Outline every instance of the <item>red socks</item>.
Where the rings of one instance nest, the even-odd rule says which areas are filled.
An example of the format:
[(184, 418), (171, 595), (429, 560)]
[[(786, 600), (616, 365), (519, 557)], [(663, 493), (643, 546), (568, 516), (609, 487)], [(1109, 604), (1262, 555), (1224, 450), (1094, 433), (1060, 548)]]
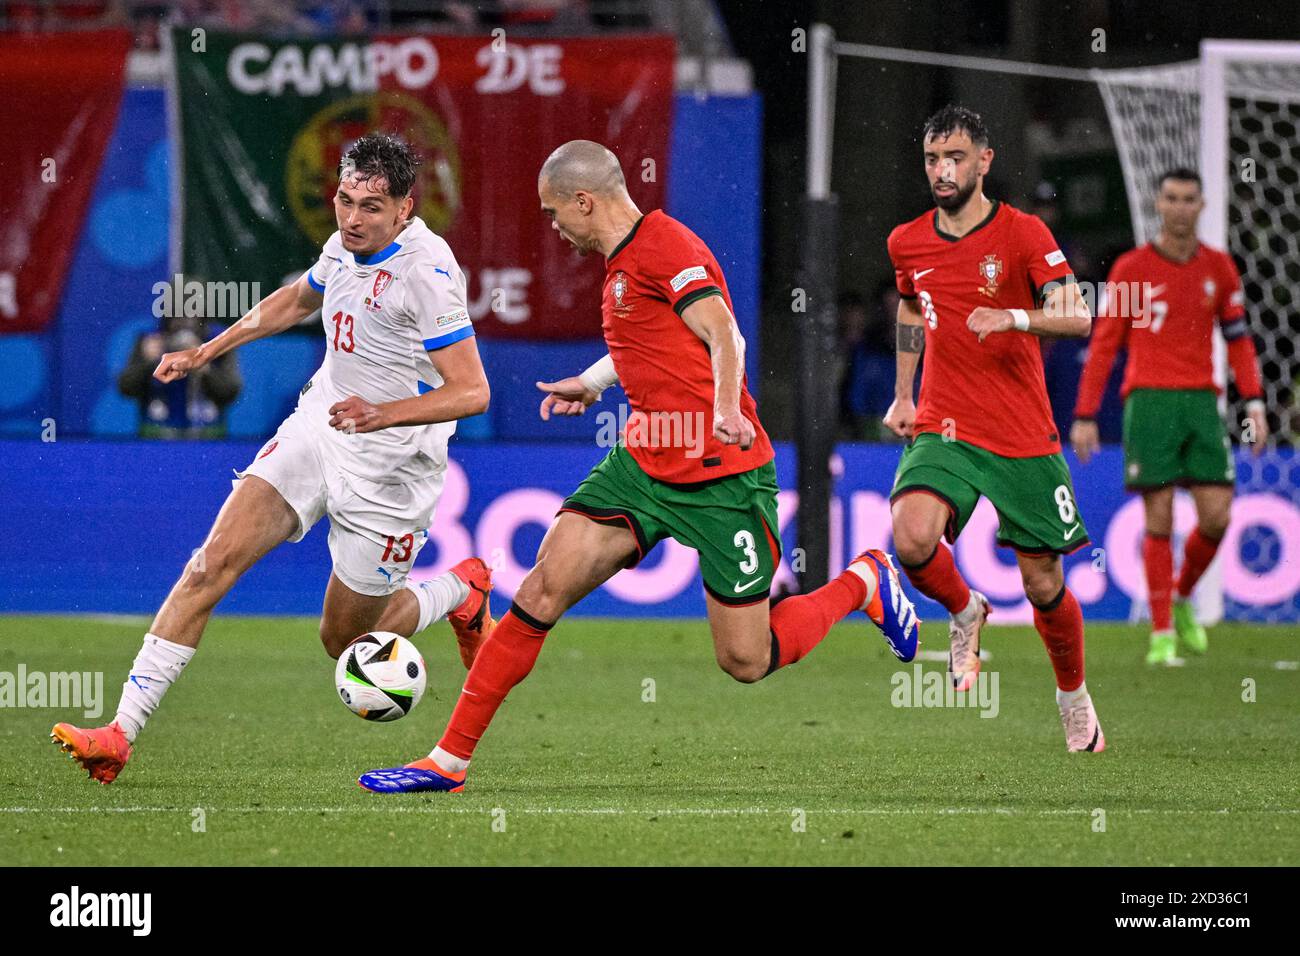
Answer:
[(1142, 552), (1148, 589), (1148, 595), (1153, 631), (1166, 631), (1172, 627), (1171, 609), (1172, 597), (1173, 561), (1170, 537), (1147, 532), (1143, 540)]
[(1177, 584), (1178, 593), (1181, 599), (1189, 597), (1195, 586), (1215, 556), (1221, 540), (1212, 539), (1203, 534), (1198, 526), (1188, 537), (1185, 543), (1184, 558)]
[(1067, 692), (1077, 690), (1084, 680), (1084, 627), (1081, 609), (1075, 597), (1065, 586), (1052, 602), (1042, 607), (1035, 606), (1033, 614), (1034, 623), (1047, 649), (1054, 670), (1058, 689)]
[(940, 541), (931, 557), (918, 566), (902, 565), (911, 583), (923, 594), (940, 603), (953, 615), (966, 609), (970, 601), (971, 591), (956, 568), (950, 549)]
[(809, 594), (792, 596), (777, 604), (771, 611), (772, 655), (768, 673), (797, 661), (808, 654), (827, 634), (833, 625), (866, 602), (866, 585), (856, 573), (846, 569), (835, 579)]
[(552, 625), (535, 620), (516, 605), (512, 605), (511, 610), (499, 621), (478, 651), (448, 725), (439, 744), (443, 750), (467, 760), (471, 758), (473, 751), (508, 692), (528, 675), (536, 660), (546, 635)]

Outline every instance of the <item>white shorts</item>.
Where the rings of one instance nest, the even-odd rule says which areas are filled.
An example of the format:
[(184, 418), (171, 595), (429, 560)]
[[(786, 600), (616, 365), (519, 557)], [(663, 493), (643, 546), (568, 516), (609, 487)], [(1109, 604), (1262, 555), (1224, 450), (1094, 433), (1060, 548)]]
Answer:
[(399, 484), (382, 484), (339, 470), (300, 410), (288, 417), (247, 468), (236, 473), (236, 481), (253, 474), (273, 485), (298, 516), (299, 528), (289, 541), (298, 542), (324, 514), (331, 518), (328, 542), (335, 574), (347, 587), (361, 594), (384, 597), (402, 588), (418, 553), (427, 541), (429, 528), (442, 489), (443, 473)]

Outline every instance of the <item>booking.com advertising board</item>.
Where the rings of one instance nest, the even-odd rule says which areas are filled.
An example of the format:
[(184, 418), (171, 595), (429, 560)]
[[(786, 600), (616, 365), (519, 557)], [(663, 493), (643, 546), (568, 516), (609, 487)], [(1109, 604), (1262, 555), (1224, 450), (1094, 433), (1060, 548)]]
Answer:
[[(1, 441), (6, 490), (0, 510), (0, 609), (17, 612), (152, 613), (205, 535), (230, 486), (232, 472), (250, 462), (261, 446), (252, 442), (164, 443), (60, 440), (55, 442)], [(495, 567), (496, 606), (503, 610), (528, 569), (561, 501), (606, 451), (594, 439), (589, 443), (454, 443), (443, 496), (413, 574), (416, 579), (434, 575), (467, 555), (478, 554)], [(1107, 448), (1085, 468), (1072, 460), (1079, 508), (1092, 542), (1065, 560), (1067, 579), (1091, 620), (1125, 620), (1145, 593), (1140, 553), (1143, 524), (1140, 498), (1122, 494), (1119, 449)], [(1228, 616), (1259, 620), (1294, 620), (1300, 588), (1300, 506), (1274, 493), (1242, 490), (1234, 504), (1234, 521), (1219, 555)], [(890, 546), (889, 493), (900, 450), (897, 446), (845, 445), (837, 453), (832, 552), (837, 567), (865, 548)], [(661, 543), (639, 567), (621, 572), (571, 613), (602, 616), (700, 616), (705, 609), (695, 553), (671, 540)], [(256, 565), (218, 608), (219, 613), (317, 615), (330, 569), (325, 529), (318, 525), (301, 543), (282, 545)], [(956, 561), (971, 585), (987, 594), (994, 606), (994, 624), (1030, 621), (1012, 552), (995, 547), (996, 517), (983, 501), (955, 547)], [(780, 444), (777, 456), (784, 555), (777, 584), (791, 583), (798, 507), (793, 448)], [(1184, 535), (1195, 522), (1190, 501), (1177, 511), (1177, 534)], [(923, 619), (941, 619), (938, 606), (921, 602)], [(1250, 469), (1249, 456), (1241, 455), (1238, 468)], [(590, 416), (592, 436), (599, 434), (598, 423)]]

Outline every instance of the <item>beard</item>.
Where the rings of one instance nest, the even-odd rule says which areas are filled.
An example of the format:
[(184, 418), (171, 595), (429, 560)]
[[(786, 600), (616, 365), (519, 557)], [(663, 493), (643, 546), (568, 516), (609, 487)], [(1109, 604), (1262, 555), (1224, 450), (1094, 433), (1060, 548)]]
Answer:
[(933, 199), (938, 207), (950, 212), (962, 208), (972, 196), (976, 186), (976, 179), (973, 177), (966, 185), (952, 184), (958, 186), (952, 194), (943, 195), (936, 192), (933, 186), (931, 190)]
[(594, 249), (594, 242), (590, 239), (584, 240), (580, 240), (576, 237), (566, 237), (577, 254), (582, 257), (588, 256)]

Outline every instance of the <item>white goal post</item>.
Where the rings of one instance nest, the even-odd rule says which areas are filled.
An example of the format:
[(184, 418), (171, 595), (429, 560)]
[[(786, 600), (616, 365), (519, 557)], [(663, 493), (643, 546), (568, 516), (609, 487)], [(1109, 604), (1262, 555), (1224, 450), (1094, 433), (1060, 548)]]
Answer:
[[(1231, 251), (1242, 263), (1248, 318), (1260, 350), (1265, 396), (1274, 430), (1270, 447), (1300, 444), (1300, 258), (1300, 42), (1203, 40), (1198, 60), (1131, 69), (1086, 69), (837, 41), (829, 25), (814, 24), (809, 33), (810, 72), (808, 178), (809, 197), (832, 197), (831, 167), (837, 59), (847, 57), (1005, 74), (1026, 78), (1095, 84), (1103, 99), (1122, 170), (1136, 245), (1151, 240), (1159, 229), (1153, 202), (1160, 173), (1174, 166), (1196, 164), (1203, 180), (1206, 205), (1198, 229), (1206, 244)], [(1289, 447), (1267, 451), (1237, 476), (1240, 491), (1275, 495), (1300, 515), (1300, 465)], [(1297, 559), (1300, 541), (1276, 540), (1247, 529), (1237, 541), (1253, 554), (1241, 559), (1255, 571)], [(1197, 592), (1198, 609), (1205, 624), (1218, 621), (1224, 614), (1224, 586), (1216, 559)], [(1245, 601), (1252, 620), (1300, 620), (1300, 590), (1267, 610)], [(1220, 385), (1226, 380), (1225, 349), (1216, 332), (1215, 371)], [(1233, 434), (1240, 428), (1241, 409), (1225, 408)]]

